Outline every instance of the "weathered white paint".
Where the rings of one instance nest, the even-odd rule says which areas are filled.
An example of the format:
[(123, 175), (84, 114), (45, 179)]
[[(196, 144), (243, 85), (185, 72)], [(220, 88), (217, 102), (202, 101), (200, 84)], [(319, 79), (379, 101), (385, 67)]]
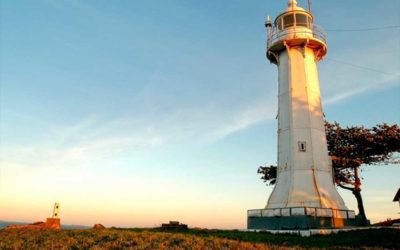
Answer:
[[(334, 216), (331, 209), (347, 210), (343, 200), (337, 191), (333, 182), (331, 160), (328, 154), (318, 76), (317, 62), (323, 55), (317, 53), (322, 50), (326, 52), (326, 44), (316, 37), (314, 39), (312, 30), (305, 27), (292, 27), (282, 31), (283, 35), (273, 41), (269, 48), (287, 48), (271, 51), (276, 54), (279, 73), (279, 92), (278, 99), (279, 103), (278, 116), (278, 169), (276, 185), (268, 201), (266, 209), (280, 208), (282, 215), (287, 215), (287, 211), (281, 208), (305, 207), (310, 208), (329, 208), (329, 210), (321, 209), (310, 212), (322, 217), (330, 217)], [(304, 13), (304, 9), (297, 7), (296, 1), (289, 1), (289, 7), (287, 11), (300, 11)]]

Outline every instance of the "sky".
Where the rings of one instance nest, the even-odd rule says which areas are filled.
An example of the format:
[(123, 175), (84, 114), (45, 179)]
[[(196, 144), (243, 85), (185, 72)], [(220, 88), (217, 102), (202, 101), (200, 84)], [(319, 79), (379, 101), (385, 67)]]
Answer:
[[(33, 222), (51, 217), (53, 202), (61, 202), (60, 213), (63, 224), (91, 225), (99, 222), (107, 226), (136, 227), (152, 227), (171, 220), (178, 220), (192, 227), (246, 229), (247, 209), (264, 208), (272, 189), (262, 182), (257, 174), (258, 165), (276, 164), (277, 158), (277, 68), (265, 59), (266, 33), (264, 22), (266, 15), (276, 16), (286, 8), (285, 0), (158, 1), (152, 0), (133, 1), (123, 0), (5, 0), (0, 2), (0, 220)], [(368, 127), (384, 122), (394, 124), (400, 122), (400, 28), (359, 31), (359, 29), (400, 25), (400, 1), (339, 0), (335, 1), (313, 1), (314, 20), (328, 32), (328, 55), (318, 64), (324, 112), (328, 121), (336, 121), (344, 126), (361, 125)], [(367, 215), (372, 222), (399, 217), (399, 204), (391, 202), (399, 186), (400, 166), (364, 166), (362, 191)], [(348, 207), (357, 211), (356, 199), (349, 191), (339, 190)], [(298, 0), (300, 5), (305, 6), (305, 1)]]

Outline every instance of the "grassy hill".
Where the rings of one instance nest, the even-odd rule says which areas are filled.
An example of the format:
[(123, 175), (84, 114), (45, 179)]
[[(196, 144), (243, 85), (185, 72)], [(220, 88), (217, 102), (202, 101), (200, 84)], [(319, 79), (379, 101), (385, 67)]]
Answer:
[(275, 235), (263, 232), (248, 232), (217, 230), (192, 230), (177, 232), (164, 232), (157, 230), (134, 229), (78, 230), (3, 230), (0, 230), (0, 249), (244, 249), (282, 249), (305, 248), (322, 248), (345, 249), (361, 248), (374, 249), (388, 248), (391, 249), (400, 249), (400, 230), (396, 229), (374, 229), (341, 233), (324, 236), (315, 236), (304, 238), (294, 235)]

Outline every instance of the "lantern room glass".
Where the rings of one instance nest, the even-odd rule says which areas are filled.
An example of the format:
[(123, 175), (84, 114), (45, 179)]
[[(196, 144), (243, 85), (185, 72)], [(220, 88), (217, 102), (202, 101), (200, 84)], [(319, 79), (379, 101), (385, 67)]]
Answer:
[(312, 27), (312, 18), (309, 16), (305, 14), (301, 13), (292, 13), (284, 15), (276, 20), (275, 25), (278, 30), (282, 30), (295, 26), (310, 28)]

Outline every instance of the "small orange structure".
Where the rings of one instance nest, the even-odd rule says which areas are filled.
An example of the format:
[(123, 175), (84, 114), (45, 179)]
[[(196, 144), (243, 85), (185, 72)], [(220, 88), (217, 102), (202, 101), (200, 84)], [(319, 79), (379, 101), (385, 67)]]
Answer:
[(54, 205), (53, 211), (53, 215), (52, 218), (47, 218), (46, 221), (46, 228), (55, 229), (61, 229), (61, 225), (60, 221), (59, 214), (60, 203), (56, 202)]
[(44, 229), (42, 228), (51, 229), (61, 229), (61, 226), (60, 219), (58, 216), (59, 212), (59, 208), (60, 204), (56, 202), (54, 206), (52, 218), (48, 218), (47, 217), (46, 222), (39, 221), (31, 224), (25, 225), (10, 225), (5, 228), (6, 229)]
[(54, 229), (61, 229), (61, 227), (60, 218), (48, 218), (46, 219), (45, 228)]

